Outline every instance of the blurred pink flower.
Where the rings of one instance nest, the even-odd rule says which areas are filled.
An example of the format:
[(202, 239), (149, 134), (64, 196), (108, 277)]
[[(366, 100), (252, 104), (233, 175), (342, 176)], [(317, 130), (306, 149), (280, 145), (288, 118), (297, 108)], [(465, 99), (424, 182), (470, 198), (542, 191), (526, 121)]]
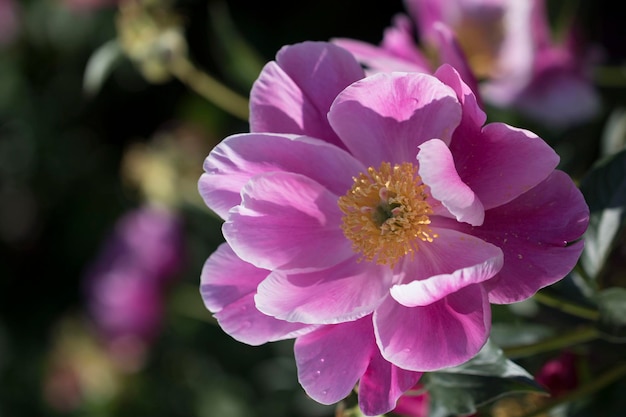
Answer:
[(157, 208), (143, 207), (127, 213), (118, 221), (112, 234), (105, 243), (101, 252), (89, 268), (86, 278), (88, 308), (96, 326), (113, 347), (117, 341), (123, 341), (129, 347), (128, 340), (147, 345), (158, 335), (162, 319), (164, 298), (167, 286), (180, 267), (182, 258), (182, 227), (180, 219), (172, 213)]
[(574, 353), (566, 351), (556, 358), (545, 363), (536, 376), (537, 382), (544, 386), (553, 397), (558, 397), (576, 388), (579, 382), (576, 364), (577, 358)]
[(393, 20), (393, 25), (385, 30), (381, 44), (377, 46), (358, 40), (346, 38), (336, 38), (332, 40), (333, 43), (351, 52), (365, 67), (366, 74), (370, 75), (379, 72), (391, 72), (395, 71), (420, 72), (432, 74), (441, 63), (447, 63), (454, 67), (464, 81), (474, 92), (478, 91), (478, 86), (476, 78), (462, 49), (451, 29), (441, 22), (433, 23), (430, 49), (437, 52), (436, 59), (432, 59), (427, 48), (422, 48), (416, 43), (413, 32), (413, 24), (410, 18), (403, 14), (397, 14)]
[[(427, 391), (420, 393), (411, 393), (409, 392), (403, 395), (399, 398), (396, 406), (392, 411), (395, 415), (399, 415), (403, 417), (429, 417), (429, 395)], [(413, 388), (415, 390), (421, 389), (419, 385)]]
[(19, 29), (18, 13), (17, 4), (12, 0), (0, 0), (0, 46), (8, 44), (14, 39)]
[(386, 30), (380, 47), (349, 39), (335, 39), (335, 43), (351, 51), (362, 62), (375, 71), (408, 70), (431, 72), (433, 67), (425, 57), (434, 55), (437, 62), (452, 64), (469, 86), (473, 88), (477, 78), (480, 82), (480, 92), (485, 101), (496, 106), (516, 109), (537, 120), (558, 128), (590, 119), (599, 111), (599, 97), (590, 79), (590, 54), (583, 51), (582, 43), (576, 41), (574, 29), (570, 29), (564, 42), (555, 42), (550, 31), (544, 0), (519, 1), (515, 0), (456, 0), (444, 2), (436, 0), (405, 0), (406, 8), (418, 27), (421, 51), (413, 38), (411, 20), (402, 14), (395, 18), (393, 27)]
[(473, 357), (486, 342), (491, 326), (490, 303), (510, 303), (523, 300), (565, 276), (575, 264), (584, 245), (579, 240), (588, 223), (588, 208), (569, 176), (555, 169), (560, 158), (535, 134), (500, 123), (484, 124), (486, 117), (471, 91), (453, 68), (445, 64), (432, 75), (421, 73), (381, 73), (365, 78), (362, 68), (349, 52), (330, 43), (308, 42), (283, 48), (265, 67), (251, 90), (250, 133), (228, 137), (208, 155), (198, 187), (207, 205), (225, 220), (223, 231), (226, 241), (207, 261), (202, 272), (201, 291), (205, 303), (226, 332), (238, 340), (254, 345), (295, 337), (295, 354), (300, 382), (311, 397), (327, 405), (346, 397), (358, 381), (360, 407), (369, 416), (393, 410), (399, 397), (418, 382), (422, 372), (457, 365)]

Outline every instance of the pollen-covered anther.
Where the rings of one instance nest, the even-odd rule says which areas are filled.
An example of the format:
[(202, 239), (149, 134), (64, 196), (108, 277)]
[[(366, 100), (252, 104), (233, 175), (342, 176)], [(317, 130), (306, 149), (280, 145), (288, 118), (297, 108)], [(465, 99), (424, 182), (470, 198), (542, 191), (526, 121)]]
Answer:
[(397, 164), (392, 167), (390, 163), (384, 161), (378, 169), (371, 167), (365, 172), (354, 178), (354, 185), (344, 196), (340, 197), (338, 204), (344, 214), (342, 228), (346, 237), (352, 241), (353, 249), (362, 254), (362, 259), (393, 267), (401, 258), (409, 254), (413, 257), (421, 242), (432, 242), (437, 236), (428, 227), (432, 210), (427, 201), (428, 196), (425, 185), (417, 174), (417, 167), (410, 163)]

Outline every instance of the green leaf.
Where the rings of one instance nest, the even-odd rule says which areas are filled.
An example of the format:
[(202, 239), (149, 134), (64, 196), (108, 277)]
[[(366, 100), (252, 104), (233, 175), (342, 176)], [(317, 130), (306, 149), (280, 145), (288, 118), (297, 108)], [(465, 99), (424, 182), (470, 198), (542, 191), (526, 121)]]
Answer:
[(552, 336), (554, 332), (550, 327), (539, 324), (520, 322), (512, 323), (493, 323), (490, 338), (498, 345), (502, 347), (519, 346), (533, 344)]
[(87, 63), (83, 80), (83, 90), (89, 95), (96, 95), (106, 80), (115, 67), (121, 60), (124, 55), (117, 40), (112, 40), (102, 45), (92, 54)]
[(544, 392), (541, 388), (532, 381), (522, 377), (514, 378), (504, 378), (457, 374), (431, 373), (424, 376), (425, 384), (428, 388), (430, 396), (430, 417), (440, 417), (454, 415), (465, 415), (475, 413), (478, 407), (512, 393), (529, 392)]
[(446, 373), (463, 374), (483, 376), (501, 377), (505, 378), (512, 377), (523, 377), (532, 379), (532, 375), (518, 365), (506, 358), (501, 348), (494, 343), (490, 339), (479, 352), (479, 353), (470, 360), (458, 366), (444, 369), (438, 372)]
[(597, 298), (600, 317), (598, 321), (598, 328), (608, 340), (615, 342), (626, 342), (626, 288), (613, 287), (604, 290), (598, 294)]
[(601, 139), (601, 153), (606, 156), (617, 152), (625, 148), (626, 148), (626, 108), (620, 107), (612, 111), (605, 125)]
[(597, 278), (604, 266), (613, 248), (615, 240), (625, 223), (626, 217), (626, 149), (600, 162), (583, 180), (581, 184), (581, 190), (589, 206), (591, 213), (589, 226), (585, 234), (585, 248), (581, 257), (582, 266), (590, 277)]
[(431, 415), (437, 417), (460, 414), (470, 414), (476, 412), (477, 407), (511, 393), (520, 392), (544, 392), (529, 373), (521, 367), (505, 357), (501, 349), (493, 343), (489, 341), (473, 359), (461, 365), (436, 372), (429, 373), (424, 376), (423, 381), (429, 391), (431, 400)]

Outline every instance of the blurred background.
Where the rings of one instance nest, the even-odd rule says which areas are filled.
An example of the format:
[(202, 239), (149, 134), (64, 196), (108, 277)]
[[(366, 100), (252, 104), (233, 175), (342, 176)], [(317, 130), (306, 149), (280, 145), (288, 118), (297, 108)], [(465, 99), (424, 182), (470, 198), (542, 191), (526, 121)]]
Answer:
[[(221, 0), (144, 0), (142, 7), (131, 1), (95, 0), (0, 0), (0, 417), (39, 416), (274, 416), (332, 416), (335, 408), (318, 405), (306, 397), (297, 382), (291, 341), (251, 347), (238, 343), (221, 331), (204, 307), (198, 291), (200, 272), (205, 260), (222, 241), (221, 222), (204, 205), (195, 188), (205, 156), (224, 136), (247, 131), (245, 99), (262, 66), (285, 44), (347, 36), (376, 44), (395, 13), (404, 12), (403, 1), (323, 0), (312, 2)], [(624, 72), (620, 68), (626, 58), (623, 19), (605, 1), (581, 2), (574, 11), (587, 40), (602, 50), (602, 66), (595, 79), (602, 95), (602, 113), (586, 124), (555, 131), (512, 114), (500, 112), (497, 117), (537, 132), (558, 150), (569, 173), (582, 175), (601, 152), (600, 141), (608, 122), (623, 114), (626, 101)], [(548, 1), (552, 17), (557, 21), (566, 1)], [(216, 99), (210, 95), (216, 81), (227, 90)], [(173, 69), (162, 64), (182, 57), (183, 64)]]

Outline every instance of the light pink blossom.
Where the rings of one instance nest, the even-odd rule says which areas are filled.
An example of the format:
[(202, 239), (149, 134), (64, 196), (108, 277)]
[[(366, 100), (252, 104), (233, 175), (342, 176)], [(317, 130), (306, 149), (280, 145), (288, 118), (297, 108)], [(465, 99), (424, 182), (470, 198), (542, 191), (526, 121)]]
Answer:
[[(473, 88), (477, 78), (480, 82), (480, 90), (483, 100), (495, 106), (516, 109), (537, 120), (557, 128), (564, 127), (589, 119), (598, 113), (600, 104), (598, 95), (591, 82), (591, 53), (583, 51), (582, 43), (577, 39), (574, 27), (568, 28), (563, 40), (556, 41), (552, 35), (544, 0), (455, 0), (443, 2), (438, 0), (405, 0), (410, 19), (404, 15), (395, 16), (393, 27), (387, 29), (380, 47), (349, 39), (335, 39), (337, 44), (348, 49), (373, 71), (412, 70), (431, 72), (433, 68), (425, 56), (434, 56), (437, 63), (448, 63), (454, 66), (468, 84)], [(419, 31), (420, 46), (417, 45), (412, 34), (412, 21)]]
[(560, 159), (546, 143), (530, 132), (500, 123), (484, 124), (486, 118), (473, 93), (452, 67), (444, 65), (432, 75), (413, 72), (380, 73), (367, 77), (352, 55), (334, 44), (307, 42), (283, 48), (265, 67), (251, 90), (250, 133), (229, 136), (208, 155), (198, 187), (207, 205), (225, 220), (223, 231), (226, 241), (205, 263), (200, 288), (205, 304), (226, 332), (239, 341), (254, 345), (276, 340), (295, 338), (295, 355), (300, 383), (312, 398), (327, 405), (345, 398), (358, 382), (359, 404), (366, 415), (377, 415), (393, 409), (399, 397), (416, 384), (422, 373), (460, 364), (475, 355), (487, 340), (491, 326), (490, 303), (510, 303), (523, 300), (565, 276), (578, 260), (583, 244), (579, 239), (588, 223), (588, 208), (569, 176), (555, 169)]

